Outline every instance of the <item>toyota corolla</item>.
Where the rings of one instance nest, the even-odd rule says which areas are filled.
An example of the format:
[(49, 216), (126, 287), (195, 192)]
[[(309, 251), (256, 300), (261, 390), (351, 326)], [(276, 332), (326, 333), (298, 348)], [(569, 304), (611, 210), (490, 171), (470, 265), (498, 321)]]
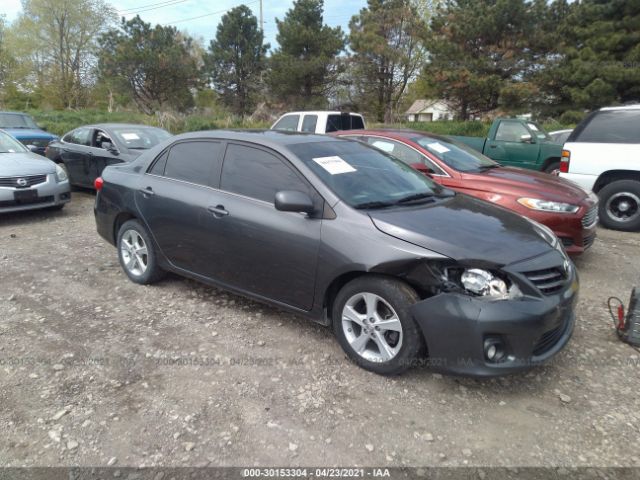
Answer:
[(131, 281), (146, 285), (160, 280), (165, 272), (173, 272), (296, 312), (333, 329), (345, 353), (360, 366), (380, 374), (397, 374), (425, 359), (438, 370), (469, 375), (495, 375), (518, 371), (546, 361), (567, 345), (574, 327), (574, 309), (578, 291), (577, 274), (561, 243), (548, 228), (504, 209), (445, 188), (391, 156), (360, 142), (323, 136), (267, 131), (217, 131), (183, 134), (160, 144), (130, 163), (108, 167), (96, 181), (95, 213), (98, 233), (117, 248), (120, 263)]

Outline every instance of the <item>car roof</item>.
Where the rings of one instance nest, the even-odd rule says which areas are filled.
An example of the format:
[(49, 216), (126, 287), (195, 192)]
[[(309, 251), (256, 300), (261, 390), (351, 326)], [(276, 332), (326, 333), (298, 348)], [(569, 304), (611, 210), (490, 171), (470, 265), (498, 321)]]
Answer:
[(125, 123), (100, 123), (96, 124), (84, 125), (76, 128), (101, 128), (105, 129), (114, 128), (124, 127), (147, 128), (163, 128), (157, 126), (141, 124)]
[(635, 110), (640, 109), (640, 104), (633, 104), (631, 105), (616, 106), (608, 107), (604, 107), (599, 110), (603, 111), (607, 111), (626, 110)]
[(7, 111), (0, 111), (0, 114), (8, 114), (15, 115), (32, 116), (28, 114), (23, 112)]
[(345, 114), (351, 115), (362, 116), (360, 113), (340, 111), (292, 111), (290, 112), (286, 112), (281, 115), (281, 116), (293, 114), (317, 114), (315, 115), (324, 114), (333, 114), (338, 115)]
[(215, 130), (191, 132), (178, 135), (172, 138), (172, 142), (183, 139), (205, 138), (235, 140), (259, 143), (265, 145), (277, 145), (282, 146), (298, 144), (323, 142), (340, 141), (340, 139), (330, 136), (317, 134), (275, 130), (263, 129), (241, 130), (230, 130)]
[(448, 137), (430, 132), (420, 130), (391, 128), (384, 128), (382, 129), (361, 129), (340, 131), (336, 132), (336, 135), (374, 135), (376, 134), (387, 135), (391, 137), (396, 137), (411, 140), (417, 136), (427, 137), (430, 138), (451, 141)]

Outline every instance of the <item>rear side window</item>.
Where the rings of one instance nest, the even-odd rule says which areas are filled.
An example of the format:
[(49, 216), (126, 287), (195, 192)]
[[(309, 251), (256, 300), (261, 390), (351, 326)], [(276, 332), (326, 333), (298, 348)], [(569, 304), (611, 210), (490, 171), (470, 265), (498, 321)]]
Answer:
[(297, 174), (277, 156), (263, 150), (236, 144), (229, 144), (226, 152), (221, 179), (220, 188), (227, 191), (267, 202), (273, 203), (277, 192), (283, 190), (296, 190), (309, 193), (309, 189)]
[(149, 170), (151, 174), (163, 176), (168, 158), (169, 150), (165, 150), (154, 162), (152, 166)]
[(351, 129), (364, 129), (364, 125), (363, 118), (359, 116), (355, 115), (351, 117)]
[(364, 129), (364, 125), (362, 117), (345, 113), (341, 114), (334, 114), (328, 115), (326, 131), (327, 133), (341, 130)]
[(90, 137), (91, 129), (87, 128), (79, 128), (66, 135), (63, 139), (65, 142), (70, 143), (88, 146), (90, 146)]
[(178, 180), (186, 181), (191, 183), (208, 186), (214, 186), (218, 183), (212, 179), (218, 178), (221, 166), (220, 153), (220, 142), (202, 141), (189, 141), (175, 144), (170, 149), (164, 170), (164, 176)]
[(640, 110), (618, 110), (614, 111), (601, 111), (588, 118), (583, 126), (577, 128), (574, 135), (571, 135), (568, 141), (574, 141), (592, 143), (612, 143), (635, 144), (640, 143)]
[(302, 128), (301, 132), (304, 132), (315, 133), (316, 129), (317, 121), (318, 118), (317, 115), (305, 115), (303, 119)]
[(277, 122), (273, 127), (274, 130), (279, 130), (296, 131), (298, 124), (300, 115), (286, 115)]

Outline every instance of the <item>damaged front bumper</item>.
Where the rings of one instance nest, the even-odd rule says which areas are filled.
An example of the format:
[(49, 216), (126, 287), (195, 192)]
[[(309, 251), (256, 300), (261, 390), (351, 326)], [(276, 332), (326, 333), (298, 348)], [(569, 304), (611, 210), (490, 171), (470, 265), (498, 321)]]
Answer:
[[(564, 289), (552, 295), (525, 295), (521, 298), (508, 300), (489, 300), (460, 293), (442, 293), (418, 302), (411, 307), (412, 315), (422, 330), (428, 350), (429, 365), (435, 370), (456, 374), (475, 376), (496, 376), (520, 371), (543, 363), (551, 358), (566, 346), (573, 332), (575, 320), (574, 311), (578, 296), (578, 278), (573, 266), (568, 275)], [(503, 354), (498, 360), (488, 358), (486, 345), (497, 342), (501, 346)]]

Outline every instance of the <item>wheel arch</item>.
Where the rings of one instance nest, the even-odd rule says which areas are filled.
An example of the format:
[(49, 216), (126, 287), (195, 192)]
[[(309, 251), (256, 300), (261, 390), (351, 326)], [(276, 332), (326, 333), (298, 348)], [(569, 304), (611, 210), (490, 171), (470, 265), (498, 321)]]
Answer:
[(541, 169), (544, 172), (551, 164), (556, 163), (560, 163), (562, 158), (558, 157), (548, 157), (543, 163)]
[(128, 212), (120, 212), (115, 218), (113, 224), (113, 241), (116, 246), (117, 244), (117, 239), (118, 233), (122, 225), (126, 222), (133, 219), (138, 219), (138, 217), (127, 211)]
[(602, 173), (598, 178), (594, 184), (593, 190), (596, 194), (603, 188), (607, 185), (613, 182), (620, 180), (634, 180), (640, 182), (640, 171), (634, 170), (609, 170)]

